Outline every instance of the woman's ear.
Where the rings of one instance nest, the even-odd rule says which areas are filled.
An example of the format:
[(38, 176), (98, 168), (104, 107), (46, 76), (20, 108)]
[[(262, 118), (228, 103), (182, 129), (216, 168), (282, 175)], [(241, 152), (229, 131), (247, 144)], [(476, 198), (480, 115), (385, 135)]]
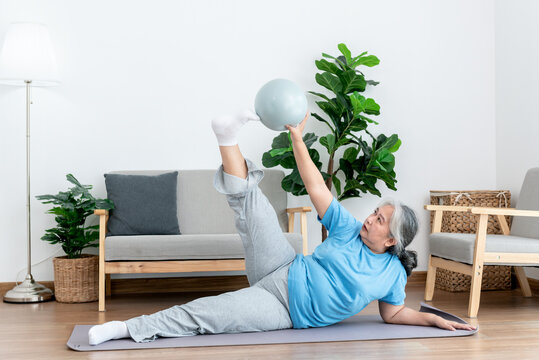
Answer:
[(386, 241), (384, 245), (387, 247), (393, 246), (396, 245), (397, 242), (395, 238), (390, 238), (387, 240)]

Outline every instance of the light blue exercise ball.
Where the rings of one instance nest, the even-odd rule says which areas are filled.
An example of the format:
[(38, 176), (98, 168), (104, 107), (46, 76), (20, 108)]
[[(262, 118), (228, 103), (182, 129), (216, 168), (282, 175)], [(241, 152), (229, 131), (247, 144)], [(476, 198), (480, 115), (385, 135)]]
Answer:
[(273, 130), (280, 131), (287, 130), (285, 125), (289, 124), (294, 126), (300, 123), (305, 117), (307, 113), (307, 99), (301, 88), (292, 81), (285, 79), (274, 79), (262, 86), (258, 92), (255, 99), (255, 111), (265, 126)]

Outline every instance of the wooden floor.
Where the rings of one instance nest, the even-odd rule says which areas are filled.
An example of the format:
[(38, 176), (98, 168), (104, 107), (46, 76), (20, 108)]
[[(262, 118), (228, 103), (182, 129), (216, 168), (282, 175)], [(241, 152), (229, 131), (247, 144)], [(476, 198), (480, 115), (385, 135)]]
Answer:
[[(36, 304), (16, 304), (0, 303), (0, 359), (147, 359), (151, 357), (160, 359), (267, 359), (417, 359), (539, 359), (539, 298), (536, 293), (532, 298), (523, 298), (519, 289), (503, 291), (483, 291), (477, 320), (465, 318), (469, 293), (450, 293), (435, 289), (432, 305), (461, 317), (480, 328), (478, 334), (466, 337), (390, 340), (333, 342), (320, 343), (192, 348), (147, 349), (141, 350), (78, 352), (68, 349), (66, 344), (75, 324), (97, 324), (113, 320), (123, 320), (144, 314), (149, 314), (198, 297), (217, 293), (116, 295), (107, 300), (107, 311), (101, 314), (97, 310), (97, 302), (76, 304), (62, 304), (55, 301)], [(406, 305), (417, 310), (423, 297), (423, 285), (408, 285)], [(377, 314), (377, 306), (375, 301), (362, 311), (366, 314)]]

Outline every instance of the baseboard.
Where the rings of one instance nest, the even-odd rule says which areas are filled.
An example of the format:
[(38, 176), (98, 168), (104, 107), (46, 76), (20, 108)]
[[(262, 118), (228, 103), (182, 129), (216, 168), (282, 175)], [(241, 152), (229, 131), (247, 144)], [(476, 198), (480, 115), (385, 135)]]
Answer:
[[(249, 286), (247, 279), (245, 275), (237, 275), (235, 276), (216, 276), (194, 277), (156, 278), (114, 279), (111, 280), (112, 295), (117, 294), (167, 293), (198, 292), (215, 292), (234, 291)], [(426, 279), (427, 271), (413, 271), (406, 284), (414, 286), (424, 286)], [(0, 294), (4, 295), (8, 291), (15, 287), (15, 282), (0, 282)], [(534, 293), (539, 293), (539, 279), (528, 278), (529, 285)], [(36, 281), (41, 284), (54, 291), (54, 281)]]
[(427, 271), (413, 271), (411, 275), (408, 277), (407, 282), (408, 285), (419, 285), (424, 286), (426, 281), (426, 279)]

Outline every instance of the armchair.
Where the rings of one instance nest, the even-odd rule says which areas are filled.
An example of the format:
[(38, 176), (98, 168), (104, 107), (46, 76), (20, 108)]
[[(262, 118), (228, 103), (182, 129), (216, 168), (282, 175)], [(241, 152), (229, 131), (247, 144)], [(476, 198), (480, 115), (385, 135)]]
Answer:
[[(424, 208), (429, 211), (435, 211), (432, 232), (429, 237), (430, 252), (425, 292), (425, 301), (431, 301), (433, 297), (436, 273), (437, 267), (465, 274), (471, 276), (471, 284), (468, 311), (468, 317), (473, 318), (477, 317), (479, 306), (483, 269), (484, 265), (508, 265), (513, 266), (524, 297), (531, 297), (532, 293), (523, 266), (539, 266), (539, 167), (529, 169), (525, 176), (516, 208), (496, 208), (432, 205), (425, 205)], [(443, 211), (463, 211), (479, 215), (479, 219), (476, 234), (441, 233), (441, 226)], [(496, 216), (501, 224), (503, 235), (487, 235), (488, 216)], [(505, 215), (514, 216), (513, 222), (510, 230), (505, 219)]]

